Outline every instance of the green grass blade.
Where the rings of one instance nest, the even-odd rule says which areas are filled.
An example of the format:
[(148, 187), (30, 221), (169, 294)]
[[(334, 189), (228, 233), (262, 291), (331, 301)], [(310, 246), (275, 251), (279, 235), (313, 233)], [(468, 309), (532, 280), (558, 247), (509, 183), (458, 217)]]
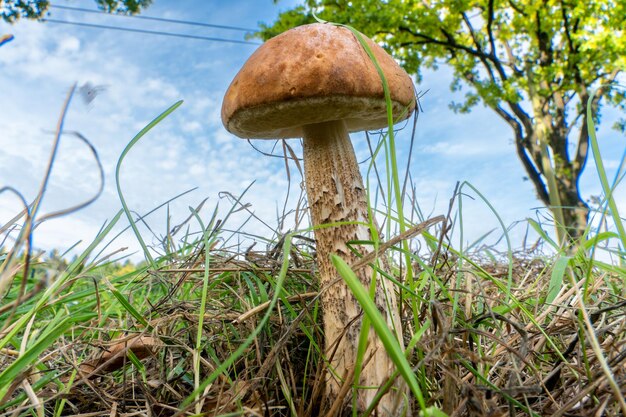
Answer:
[(565, 273), (568, 266), (572, 258), (568, 256), (561, 257), (554, 263), (552, 271), (545, 303), (550, 305), (556, 298), (563, 285)]
[(475, 194), (484, 202), (496, 218), (501, 228), (505, 238), (507, 246), (508, 272), (507, 275), (507, 293), (508, 295), (511, 291), (513, 280), (513, 253), (512, 246), (509, 234), (507, 229), (502, 219), (495, 208), (483, 194), (475, 187), (471, 183), (464, 181), (459, 188), (459, 195), (462, 195), (461, 191), (463, 187), (467, 186), (472, 189)]
[(293, 233), (286, 235), (283, 246), (284, 257), (278, 277), (275, 290), (269, 306), (259, 323), (244, 341), (227, 359), (217, 366), (215, 370), (182, 402), (181, 407), (188, 407), (199, 395), (234, 363), (248, 348), (263, 329), (272, 314), (277, 302), (280, 297), (289, 266), (290, 253)]
[(409, 387), (418, 400), (419, 404), (422, 409), (426, 408), (425, 401), (415, 376), (398, 342), (387, 325), (386, 322), (371, 299), (368, 292), (359, 281), (356, 275), (345, 261), (336, 255), (331, 255), (331, 259), (333, 264), (352, 292), (370, 321), (374, 329), (384, 346), (390, 358), (394, 363)]
[(125, 310), (129, 312), (135, 319), (147, 328), (151, 328), (148, 322), (145, 318), (143, 314), (138, 311), (127, 299), (122, 293), (118, 290), (107, 280), (104, 281), (113, 295), (119, 302)]
[[(196, 210), (190, 207), (190, 210), (202, 229), (202, 238), (204, 250), (204, 257), (205, 261), (202, 285), (201, 301), (198, 322), (196, 338), (196, 343), (194, 355), (194, 382), (196, 389), (200, 384), (200, 354), (202, 351), (202, 334), (204, 326), (204, 318), (206, 310), (209, 284), (210, 255), (209, 232), (213, 225), (212, 221), (208, 228), (207, 228)], [(202, 411), (198, 409), (197, 412)]]
[(122, 152), (118, 160), (116, 168), (116, 181), (117, 191), (124, 211), (139, 243), (141, 245), (145, 258), (154, 269), (156, 269), (156, 265), (154, 260), (150, 254), (148, 249), (140, 234), (140, 233), (133, 219), (122, 192), (120, 182), (120, 171), (123, 160), (133, 146), (149, 131), (175, 110), (184, 102), (181, 100), (171, 106), (148, 124), (132, 139)]
[(7, 345), (10, 341), (37, 312), (45, 306), (52, 296), (55, 293), (63, 286), (72, 275), (83, 263), (89, 255), (102, 241), (111, 230), (120, 218), (122, 211), (119, 211), (111, 221), (96, 237), (86, 250), (75, 259), (61, 276), (51, 284), (37, 301), (36, 305), (23, 315), (3, 337), (0, 341), (0, 349)]
[(542, 227), (536, 220), (529, 218), (527, 218), (527, 220), (530, 225), (540, 237), (543, 241), (547, 242), (551, 247), (560, 252), (560, 248), (557, 242), (554, 241), (545, 231)]
[(53, 344), (57, 341), (57, 339), (74, 323), (75, 318), (71, 317), (67, 317), (43, 335), (21, 355), (12, 363), (0, 373), (0, 401), (5, 396), (9, 387), (15, 378), (21, 373), (28, 369), (28, 367), (36, 363), (40, 355)]
[(613, 189), (609, 184), (599, 147), (595, 131), (595, 125), (592, 105), (594, 101), (595, 97), (599, 90), (595, 90), (592, 94), (587, 103), (587, 115), (589, 139), (593, 157), (595, 162), (598, 175), (607, 203), (621, 242), (623, 249), (626, 249), (626, 231), (613, 195)]

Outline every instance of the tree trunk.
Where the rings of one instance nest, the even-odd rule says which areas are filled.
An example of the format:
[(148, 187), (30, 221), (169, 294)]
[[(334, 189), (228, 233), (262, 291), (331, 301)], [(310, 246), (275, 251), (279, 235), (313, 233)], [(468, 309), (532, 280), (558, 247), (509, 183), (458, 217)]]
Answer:
[[(545, 127), (543, 132), (539, 129), (535, 130), (524, 142), (527, 153), (534, 164), (525, 163), (524, 165), (537, 190), (538, 196), (552, 213), (557, 228), (561, 228), (560, 233), (557, 229), (560, 244), (575, 249), (578, 245), (578, 241), (583, 235), (588, 223), (589, 208), (580, 195), (578, 183), (586, 158), (586, 150), (583, 157), (572, 157), (568, 154), (566, 137)], [(549, 174), (554, 176), (553, 188), (549, 186)], [(585, 134), (580, 140), (589, 140)], [(543, 154), (541, 149), (548, 144)], [(540, 139), (542, 133), (545, 139)]]
[[(304, 158), (306, 186), (312, 222), (316, 226), (332, 223), (350, 221), (368, 223), (368, 214), (366, 193), (353, 148), (343, 121), (304, 126)], [(323, 407), (327, 410), (340, 395), (343, 379), (354, 368), (363, 315), (360, 305), (344, 282), (341, 280), (322, 293), (321, 300), (324, 321), (325, 353), (329, 367), (326, 373), (325, 401)], [(368, 225), (352, 224), (315, 229), (318, 267), (322, 289), (339, 276), (330, 259), (331, 254), (337, 254), (350, 265), (360, 258), (349, 248), (347, 241), (372, 241)], [(367, 348), (364, 359), (367, 363), (362, 371), (358, 382), (351, 382), (360, 386), (356, 396), (356, 406), (361, 413), (372, 401), (378, 387), (385, 383), (395, 370), (395, 366), (389, 357), (374, 330), (370, 328)], [(375, 302), (390, 327), (401, 333), (399, 313), (393, 286), (379, 275), (377, 279)], [(395, 386), (381, 400), (376, 410), (377, 416), (396, 415), (405, 390), (403, 381), (398, 380)], [(375, 271), (369, 266), (355, 271), (363, 286), (369, 288)], [(347, 394), (339, 415), (347, 415), (351, 408), (351, 395)], [(363, 255), (372, 251), (373, 246), (352, 244), (352, 248)], [(397, 339), (402, 343), (402, 336)]]
[(575, 182), (571, 184), (572, 179), (567, 176), (557, 174), (557, 180), (559, 180), (559, 189), (560, 199), (563, 209), (563, 219), (568, 241), (564, 243), (575, 245), (574, 248), (578, 246), (577, 241), (583, 237), (586, 228), (588, 224), (589, 207), (580, 196), (578, 188)]

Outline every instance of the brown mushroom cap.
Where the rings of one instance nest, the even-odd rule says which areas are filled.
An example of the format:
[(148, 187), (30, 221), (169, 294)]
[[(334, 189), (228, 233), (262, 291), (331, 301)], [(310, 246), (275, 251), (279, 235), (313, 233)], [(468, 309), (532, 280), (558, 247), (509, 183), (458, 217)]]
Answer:
[[(329, 24), (316, 23), (291, 29), (269, 40), (254, 52), (236, 76), (225, 94), (222, 107), (222, 121), (228, 131), (242, 138), (263, 138), (267, 139), (301, 137), (303, 125), (344, 119), (349, 131), (378, 129), (387, 126), (387, 114), (382, 82), (376, 68), (354, 34), (348, 29)], [(412, 79), (381, 47), (363, 35), (382, 69), (388, 82), (392, 102), (394, 118), (398, 117), (408, 108), (405, 117), (409, 117), (415, 106), (415, 94)]]

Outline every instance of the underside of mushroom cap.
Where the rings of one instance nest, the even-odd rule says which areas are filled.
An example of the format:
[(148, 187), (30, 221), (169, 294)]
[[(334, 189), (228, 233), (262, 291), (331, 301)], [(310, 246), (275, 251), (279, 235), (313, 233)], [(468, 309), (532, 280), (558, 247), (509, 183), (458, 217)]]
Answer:
[[(279, 138), (302, 137), (302, 125), (344, 119), (350, 131), (378, 129), (387, 126), (386, 104), (381, 80), (376, 68), (354, 34), (348, 29), (328, 24), (311, 24), (292, 29), (266, 42), (250, 57), (233, 81), (225, 95), (222, 107), (222, 120), (228, 131), (243, 138)], [(390, 93), (394, 118), (409, 117), (415, 106), (415, 93), (411, 78), (381, 47), (364, 36), (386, 77)]]

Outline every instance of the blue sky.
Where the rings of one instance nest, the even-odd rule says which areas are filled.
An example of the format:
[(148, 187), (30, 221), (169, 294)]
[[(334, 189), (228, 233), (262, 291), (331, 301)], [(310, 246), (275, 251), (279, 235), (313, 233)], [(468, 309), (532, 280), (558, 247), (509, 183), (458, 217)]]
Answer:
[[(244, 229), (271, 238), (271, 232), (262, 222), (276, 226), (276, 211), (281, 211), (290, 185), (283, 160), (262, 155), (246, 142), (227, 133), (220, 121), (221, 98), (238, 69), (258, 46), (149, 35), (37, 22), (21, 21), (12, 26), (0, 22), (0, 34), (12, 33), (16, 38), (0, 48), (0, 186), (13, 185), (31, 202), (41, 181), (62, 103), (73, 82), (103, 87), (89, 105), (75, 96), (64, 127), (79, 132), (94, 144), (105, 168), (106, 182), (104, 193), (96, 203), (77, 213), (47, 222), (35, 234), (35, 247), (67, 249), (80, 239), (84, 248), (104, 222), (121, 208), (115, 187), (115, 165), (124, 147), (149, 121), (180, 98), (186, 102), (131, 150), (122, 168), (122, 186), (129, 207), (143, 214), (166, 200), (193, 187), (198, 189), (171, 204), (172, 225), (188, 217), (188, 208), (208, 197), (203, 216), (207, 220), (218, 202), (222, 218), (229, 206), (221, 191), (238, 195), (255, 180), (244, 200), (259, 219), (248, 221)], [(437, 72), (427, 71), (417, 89), (428, 92), (422, 99), (423, 110), (418, 121), (414, 154), (410, 167), (420, 207), (425, 214), (444, 214), (457, 181), (468, 181), (489, 199), (507, 226), (528, 217), (536, 218), (540, 204), (517, 158), (508, 126), (488, 110), (479, 106), (469, 115), (454, 115), (447, 106), (455, 96), (450, 91), (451, 72), (443, 65)], [(142, 15), (251, 28), (270, 21), (297, 1), (246, 0), (171, 1), (156, 0)], [(97, 190), (98, 170), (85, 147), (70, 136), (64, 137), (41, 213), (58, 210), (86, 199)], [(241, 32), (159, 23), (130, 18), (72, 12), (52, 8), (49, 18), (242, 40)], [(483, 203), (466, 198), (464, 202), (464, 239), (470, 241), (498, 226), (495, 218)], [(600, 136), (611, 179), (624, 149), (624, 138), (608, 128), (617, 115), (608, 112)], [(18, 200), (7, 193), (0, 195), (0, 223), (4, 223), (22, 208)], [(590, 163), (581, 184), (585, 197), (601, 193)], [(165, 233), (167, 212), (161, 209), (148, 219), (151, 228), (160, 235)], [(300, 179), (291, 164), (291, 191), (288, 208), (296, 207)], [(359, 160), (367, 158), (368, 150), (361, 134), (353, 138)], [(410, 129), (405, 129), (398, 136), (399, 154), (405, 157)], [(138, 247), (134, 239), (128, 232), (111, 247)], [(92, 0), (56, 2), (56, 4), (95, 9)], [(520, 246), (526, 229), (524, 224), (515, 227), (512, 234), (515, 246)], [(247, 216), (239, 212), (230, 226), (235, 229)], [(620, 208), (626, 213), (626, 193), (619, 193)], [(271, 142), (256, 143), (265, 151), (273, 151)], [(146, 228), (142, 229), (149, 244), (155, 242)], [(497, 241), (497, 233), (485, 243)]]

